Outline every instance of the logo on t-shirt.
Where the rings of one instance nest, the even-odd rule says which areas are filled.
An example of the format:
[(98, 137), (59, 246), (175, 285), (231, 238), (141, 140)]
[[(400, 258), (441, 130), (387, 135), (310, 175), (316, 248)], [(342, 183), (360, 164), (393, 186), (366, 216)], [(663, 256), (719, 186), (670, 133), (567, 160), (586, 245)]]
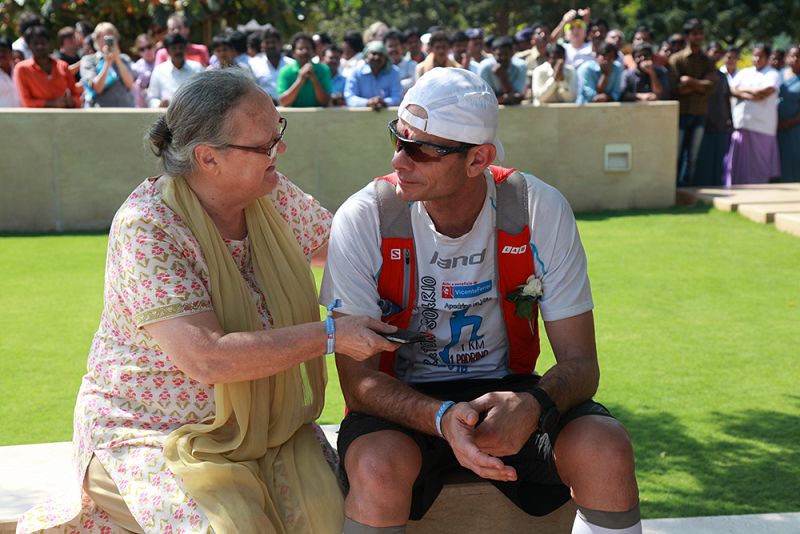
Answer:
[(486, 254), (486, 247), (481, 252), (470, 255), (456, 256), (452, 258), (448, 258), (440, 257), (438, 251), (435, 251), (429, 263), (431, 265), (436, 265), (443, 269), (454, 269), (461, 265), (465, 267), (469, 265), (478, 265), (484, 262)]
[(492, 290), (492, 280), (486, 280), (486, 281), (474, 283), (453, 283), (443, 282), (441, 287), (442, 298), (447, 299), (456, 299), (473, 298), (488, 292)]
[(527, 250), (527, 245), (523, 245), (518, 247), (514, 247), (509, 245), (505, 245), (501, 252), (503, 254), (508, 254), (517, 255), (525, 253)]

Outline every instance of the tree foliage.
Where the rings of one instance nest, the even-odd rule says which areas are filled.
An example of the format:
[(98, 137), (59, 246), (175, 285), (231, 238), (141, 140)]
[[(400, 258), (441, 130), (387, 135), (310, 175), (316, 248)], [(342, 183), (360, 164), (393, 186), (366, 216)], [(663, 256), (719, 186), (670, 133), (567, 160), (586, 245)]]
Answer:
[(253, 18), (263, 23), (269, 21), (285, 33), (297, 31), (305, 27), (304, 0), (271, 0), (267, 2), (252, 0), (187, 0), (174, 2), (163, 0), (0, 0), (0, 34), (16, 35), (16, 21), (24, 11), (40, 12), (52, 31), (85, 18), (92, 24), (108, 20), (116, 25), (124, 39), (131, 41), (139, 33), (146, 32), (154, 23), (164, 28), (168, 17), (179, 8), (187, 17), (192, 27), (192, 39), (207, 42), (214, 33), (226, 27), (243, 24)]
[[(436, 24), (447, 29), (482, 27), (489, 33), (509, 34), (536, 21), (543, 21), (555, 25), (567, 9), (581, 5), (561, 0), (473, 0), (469, 2), (457, 0), (184, 0), (175, 2), (167, 0), (0, 0), (0, 34), (15, 36), (17, 18), (25, 10), (42, 12), (52, 30), (86, 19), (90, 22), (112, 21), (127, 39), (147, 30), (153, 22), (165, 27), (166, 19), (178, 5), (192, 22), (193, 39), (207, 41), (215, 31), (255, 19), (261, 23), (270, 22), (287, 35), (300, 30), (311, 31), (324, 30), (339, 39), (349, 29), (364, 30), (370, 23), (380, 20), (395, 28), (417, 27), (423, 31)], [(648, 24), (659, 39), (680, 31), (684, 21), (693, 15), (704, 21), (708, 36), (728, 44), (743, 44), (755, 41), (771, 41), (778, 35), (796, 37), (794, 21), (800, 20), (800, 2), (796, 0), (598, 0), (589, 3), (595, 17), (603, 17), (613, 26), (625, 30), (629, 39), (636, 25)]]
[(690, 0), (637, 0), (628, 4), (636, 4), (635, 8), (629, 11), (628, 24), (642, 22), (651, 26), (657, 35), (663, 36), (671, 32), (680, 31), (683, 21), (691, 15), (704, 21), (707, 36), (729, 44), (741, 45), (758, 41), (770, 43), (777, 37), (782, 34), (797, 38), (796, 22), (800, 16), (800, 3), (796, 0), (774, 0), (766, 1), (744, 0), (714, 0), (710, 1)]

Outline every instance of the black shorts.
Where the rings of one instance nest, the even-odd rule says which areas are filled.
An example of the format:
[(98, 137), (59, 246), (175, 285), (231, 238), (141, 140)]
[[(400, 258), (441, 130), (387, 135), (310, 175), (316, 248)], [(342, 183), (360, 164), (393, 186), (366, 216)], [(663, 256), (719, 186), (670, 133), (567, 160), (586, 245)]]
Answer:
[[(517, 472), (517, 480), (508, 482), (490, 480), (497, 488), (521, 509), (530, 515), (541, 516), (552, 512), (570, 499), (570, 491), (559, 478), (555, 466), (553, 454), (553, 445), (561, 428), (572, 420), (585, 415), (598, 415), (612, 417), (609, 411), (599, 403), (589, 400), (573, 407), (561, 416), (558, 430), (549, 434), (536, 432), (516, 455), (501, 458), (504, 463), (515, 468)], [(394, 430), (402, 432), (414, 439), (422, 452), (422, 467), (413, 487), (410, 520), (419, 520), (428, 510), (440, 492), (446, 478), (478, 477), (459, 464), (446, 440), (410, 429), (384, 419), (356, 412), (349, 412), (341, 424), (337, 444), (340, 457), (341, 477), (347, 487), (347, 478), (344, 459), (349, 445), (360, 436), (382, 430)], [(469, 401), (491, 391), (526, 391), (536, 386), (540, 378), (536, 375), (510, 375), (501, 379), (485, 380), (467, 380), (425, 383), (413, 385), (415, 389), (432, 397), (444, 400)]]

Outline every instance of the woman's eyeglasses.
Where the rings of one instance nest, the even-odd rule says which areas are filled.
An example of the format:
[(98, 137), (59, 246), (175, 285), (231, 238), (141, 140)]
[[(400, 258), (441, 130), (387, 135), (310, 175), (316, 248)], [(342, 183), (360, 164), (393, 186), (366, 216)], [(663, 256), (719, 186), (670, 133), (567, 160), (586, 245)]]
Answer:
[(227, 148), (232, 148), (240, 150), (252, 152), (264, 155), (271, 159), (275, 157), (277, 153), (277, 148), (283, 137), (287, 126), (287, 119), (282, 117), (279, 120), (280, 130), (278, 135), (269, 145), (255, 146), (247, 146), (231, 144), (227, 144), (222, 147)]
[[(390, 135), (390, 140), (394, 147), (395, 152), (402, 150), (415, 162), (434, 162), (438, 161), (445, 156), (456, 153), (462, 153), (477, 145), (464, 143), (454, 147), (440, 145), (422, 141), (409, 139), (400, 135), (396, 128), (398, 118), (388, 123), (388, 127)], [(435, 154), (428, 153), (432, 149)], [(427, 147), (428, 152), (424, 151)]]
[(146, 51), (152, 49), (154, 45), (153, 44), (149, 44), (142, 47), (138, 47), (137, 49), (139, 53), (145, 52)]

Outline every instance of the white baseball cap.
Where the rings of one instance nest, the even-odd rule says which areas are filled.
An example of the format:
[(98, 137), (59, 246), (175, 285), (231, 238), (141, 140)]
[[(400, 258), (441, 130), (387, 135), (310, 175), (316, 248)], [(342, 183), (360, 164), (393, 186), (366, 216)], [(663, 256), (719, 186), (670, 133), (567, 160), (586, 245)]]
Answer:
[[(496, 159), (501, 162), (505, 156), (503, 146), (496, 134), (499, 118), (498, 103), (494, 92), (482, 78), (467, 69), (438, 67), (429, 71), (412, 86), (406, 94), (398, 109), (398, 117), (410, 125), (422, 131), (446, 139), (473, 144), (494, 144), (497, 152)], [(417, 117), (406, 108), (411, 105), (416, 105), (426, 111), (427, 118)]]

